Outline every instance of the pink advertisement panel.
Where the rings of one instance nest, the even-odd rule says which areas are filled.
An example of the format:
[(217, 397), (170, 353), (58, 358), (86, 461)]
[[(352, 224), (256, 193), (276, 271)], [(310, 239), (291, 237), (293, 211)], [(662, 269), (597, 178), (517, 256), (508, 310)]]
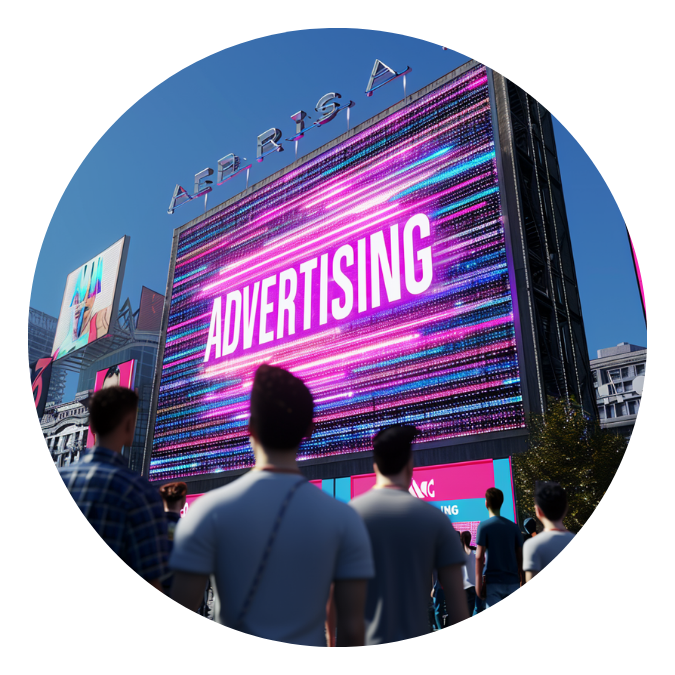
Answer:
[[(483, 497), (487, 488), (495, 486), (493, 467), (493, 460), (488, 460), (414, 468), (410, 491), (413, 495), (426, 501), (440, 501), (479, 498)], [(368, 491), (375, 483), (375, 473), (351, 477), (352, 499)]]
[[(136, 362), (134, 359), (126, 362), (115, 365), (97, 372), (95, 382), (94, 393), (105, 388), (118, 385), (129, 389), (133, 389)], [(86, 447), (89, 448), (94, 446), (94, 436), (90, 426), (88, 431)]]

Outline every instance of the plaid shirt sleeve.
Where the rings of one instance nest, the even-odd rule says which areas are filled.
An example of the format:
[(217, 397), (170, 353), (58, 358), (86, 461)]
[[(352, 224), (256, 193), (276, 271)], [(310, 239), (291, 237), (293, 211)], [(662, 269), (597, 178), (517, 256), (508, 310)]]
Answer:
[(168, 544), (167, 521), (160, 495), (150, 485), (135, 492), (134, 502), (127, 513), (126, 532), (126, 562), (143, 578), (148, 581), (162, 578), (168, 574), (167, 560), (168, 556)]

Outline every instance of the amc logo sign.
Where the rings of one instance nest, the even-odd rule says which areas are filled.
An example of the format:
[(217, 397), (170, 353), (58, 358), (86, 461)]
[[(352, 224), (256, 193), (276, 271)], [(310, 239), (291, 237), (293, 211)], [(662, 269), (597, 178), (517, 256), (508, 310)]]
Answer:
[(435, 498), (435, 489), (433, 489), (434, 479), (427, 481), (422, 481), (419, 486), (413, 477), (409, 492), (414, 496), (421, 499), (430, 498)]
[[(409, 492), (415, 497), (421, 499), (431, 499), (435, 498), (434, 478), (428, 481), (422, 481), (419, 485), (413, 477)], [(454, 504), (450, 506), (442, 506), (442, 511), (447, 515), (452, 515), (457, 516), (459, 512), (458, 505)]]

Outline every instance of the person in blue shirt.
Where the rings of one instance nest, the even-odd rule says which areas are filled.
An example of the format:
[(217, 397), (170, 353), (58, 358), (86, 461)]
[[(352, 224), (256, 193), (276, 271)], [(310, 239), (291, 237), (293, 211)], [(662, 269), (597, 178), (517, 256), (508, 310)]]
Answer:
[(76, 463), (60, 468), (59, 473), (72, 497), (91, 525), (108, 545), (124, 562), (158, 590), (162, 590), (161, 581), (168, 572), (168, 535), (163, 503), (158, 491), (149, 481), (127, 467), (127, 461), (121, 455), (122, 448), (133, 444), (139, 398), (134, 391), (118, 386), (98, 390), (88, 403), (90, 427), (95, 435), (96, 445)]
[(516, 524), (500, 515), (500, 510), (504, 500), (503, 491), (493, 487), (486, 490), (485, 501), (490, 517), (479, 524), (477, 533), (476, 568), (476, 591), (478, 598), (485, 598), (485, 608), (488, 608), (502, 600), (519, 588), (523, 584), (522, 555), (523, 541), (522, 534)]

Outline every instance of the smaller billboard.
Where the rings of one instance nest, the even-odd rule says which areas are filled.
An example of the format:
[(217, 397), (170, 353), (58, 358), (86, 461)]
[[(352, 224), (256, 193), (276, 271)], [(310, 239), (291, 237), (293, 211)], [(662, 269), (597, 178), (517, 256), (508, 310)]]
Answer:
[[(129, 389), (133, 389), (136, 364), (136, 360), (129, 360), (129, 361), (114, 365), (106, 369), (103, 369), (97, 372), (95, 382), (94, 393), (102, 389), (113, 386), (121, 386)], [(87, 438), (86, 448), (94, 447), (94, 435), (90, 426)]]
[(125, 236), (107, 249), (69, 274), (67, 279), (52, 350), (54, 361), (80, 349), (108, 334), (111, 324), (115, 320), (119, 302), (119, 297), (128, 247), (128, 237)]
[(136, 330), (143, 331), (159, 331), (161, 328), (161, 324), (164, 306), (165, 296), (144, 286), (142, 288), (139, 309), (139, 314), (136, 326)]

